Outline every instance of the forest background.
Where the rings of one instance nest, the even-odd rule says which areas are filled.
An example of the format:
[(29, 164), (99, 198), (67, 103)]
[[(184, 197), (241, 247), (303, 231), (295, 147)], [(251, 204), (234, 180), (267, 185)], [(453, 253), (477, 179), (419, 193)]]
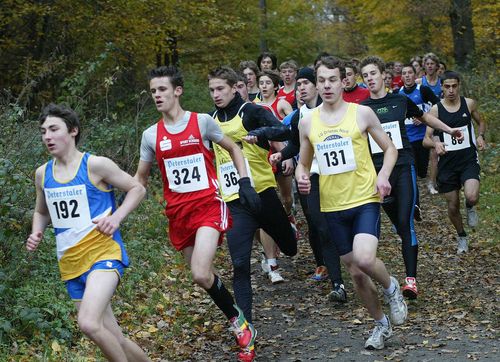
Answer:
[[(27, 1), (3, 0), (0, 14), (0, 359), (66, 359), (65, 354), (80, 335), (72, 318), (74, 311), (58, 275), (51, 230), (46, 232), (46, 241), (35, 255), (24, 251), (24, 242), (29, 232), (34, 199), (33, 171), (49, 157), (40, 140), (37, 117), (42, 107), (50, 102), (66, 102), (80, 113), (83, 126), (82, 149), (110, 157), (131, 173), (135, 173), (142, 130), (159, 119), (149, 95), (146, 79), (147, 70), (158, 65), (175, 64), (183, 68), (187, 81), (183, 102), (184, 108), (205, 113), (212, 108), (206, 80), (208, 70), (224, 63), (236, 68), (241, 60), (255, 59), (263, 49), (277, 53), (279, 62), (291, 58), (303, 65), (310, 64), (320, 51), (347, 58), (378, 54), (386, 60), (408, 61), (411, 57), (432, 51), (445, 61), (449, 69), (459, 69), (464, 75), (463, 93), (478, 100), (480, 109), (489, 126), (487, 137), (490, 147), (483, 157), (493, 175), (498, 170), (498, 104), (499, 2), (492, 0), (475, 1), (453, 0), (374, 0), (370, 1), (344, 0), (249, 1), (113, 0), (102, 1), (54, 0)], [(126, 279), (119, 290), (118, 301), (134, 299), (135, 306), (120, 301), (117, 313), (130, 325), (139, 325), (143, 317), (166, 310), (171, 317), (184, 318), (188, 326), (200, 324), (201, 317), (186, 316), (179, 301), (190, 297), (180, 291), (164, 298), (155, 290), (157, 269), (168, 261), (167, 283), (183, 279), (180, 285), (188, 291), (192, 289), (188, 278), (177, 277), (183, 268), (181, 259), (164, 240), (165, 222), (162, 210), (159, 180), (155, 178), (148, 197), (124, 226), (128, 247), (138, 267)], [(483, 184), (482, 191), (488, 194), (491, 207), (481, 214), (492, 227), (493, 242), (498, 243), (498, 182), (493, 178)], [(185, 328), (178, 322), (165, 338), (177, 336)], [(151, 326), (145, 333), (155, 333), (158, 326)]]

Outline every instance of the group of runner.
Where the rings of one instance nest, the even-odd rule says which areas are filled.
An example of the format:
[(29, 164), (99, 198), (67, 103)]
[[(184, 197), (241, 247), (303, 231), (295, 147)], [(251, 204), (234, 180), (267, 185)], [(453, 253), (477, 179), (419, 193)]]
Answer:
[[(479, 198), (479, 167), (476, 150), (485, 148), (485, 127), (474, 100), (460, 96), (460, 74), (446, 70), (438, 79), (430, 69), (437, 69), (439, 62), (432, 53), (424, 56), (425, 74), (419, 77), (418, 58), (407, 64), (396, 62), (398, 88), (386, 86), (386, 68), (382, 59), (370, 56), (362, 60), (343, 61), (326, 53), (318, 56), (313, 67), (299, 68), (292, 60), (281, 63), (277, 72), (277, 59), (272, 53), (262, 53), (257, 62), (242, 61), (237, 71), (223, 65), (208, 73), (208, 87), (215, 109), (209, 114), (184, 110), (180, 102), (184, 89), (182, 73), (175, 67), (158, 67), (149, 73), (150, 92), (161, 118), (142, 133), (140, 160), (134, 178), (124, 172), (111, 160), (79, 151), (77, 146), (82, 130), (76, 112), (66, 106), (52, 104), (45, 108), (40, 117), (42, 139), (53, 159), (37, 169), (35, 181), (37, 194), (32, 230), (27, 242), (28, 250), (35, 251), (49, 222), (55, 229), (59, 267), (69, 294), (78, 309), (78, 326), (111, 361), (148, 361), (148, 357), (134, 342), (123, 336), (109, 304), (129, 260), (119, 232), (119, 225), (144, 197), (152, 166), (156, 163), (162, 177), (169, 238), (173, 246), (183, 253), (195, 283), (203, 288), (226, 317), (239, 347), (238, 361), (252, 361), (255, 357), (256, 330), (252, 316), (251, 255), (255, 239), (261, 242), (264, 254), (261, 266), (273, 283), (283, 282), (277, 260), (279, 253), (292, 257), (297, 253), (298, 231), (294, 216), (293, 181), (299, 193), (299, 201), (306, 217), (309, 241), (317, 264), (311, 279), (320, 281), (329, 277), (332, 285), (330, 300), (346, 303), (347, 295), (341, 273), (340, 259), (351, 276), (355, 290), (376, 324), (364, 347), (381, 350), (392, 333), (392, 325), (404, 324), (408, 314), (404, 298), (417, 299), (417, 266), (418, 244), (413, 221), (422, 219), (416, 178), (426, 178), (430, 147), (440, 157), (437, 166), (437, 189), (446, 196), (449, 217), (458, 235), (458, 254), (468, 251), (468, 243), (460, 212), (460, 189), (464, 187), (468, 226), (476, 227), (478, 219), (474, 206)], [(401, 239), (406, 275), (401, 293), (399, 282), (376, 255), (380, 233), (380, 204), (385, 211)], [(214, 256), (225, 235), (233, 267), (233, 296), (214, 272)], [(383, 312), (374, 281), (381, 285), (390, 311), (388, 318)], [(123, 203), (116, 208), (112, 188), (127, 192)], [(473, 119), (479, 126), (479, 135), (476, 139)]]

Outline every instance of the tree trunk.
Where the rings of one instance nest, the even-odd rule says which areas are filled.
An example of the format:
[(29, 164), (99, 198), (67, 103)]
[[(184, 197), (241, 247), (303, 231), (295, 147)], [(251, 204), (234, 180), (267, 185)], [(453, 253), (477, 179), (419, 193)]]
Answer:
[(454, 56), (457, 66), (462, 69), (466, 69), (470, 68), (475, 49), (474, 34), (473, 29), (471, 0), (451, 0), (450, 17), (454, 47)]
[(259, 0), (260, 16), (260, 51), (262, 52), (266, 52), (268, 51), (267, 40), (266, 38), (267, 34), (267, 13), (266, 0)]

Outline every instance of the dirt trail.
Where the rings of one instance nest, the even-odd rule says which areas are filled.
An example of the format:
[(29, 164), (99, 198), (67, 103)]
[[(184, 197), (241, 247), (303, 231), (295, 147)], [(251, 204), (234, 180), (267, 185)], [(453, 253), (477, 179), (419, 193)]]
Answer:
[[(438, 196), (431, 196), (422, 191), (421, 202), (423, 209), (424, 221), (415, 224), (420, 244), (418, 274), (418, 285), (420, 294), (417, 300), (409, 302), (409, 319), (404, 326), (394, 327), (394, 334), (383, 351), (366, 351), (363, 345), (374, 324), (354, 294), (350, 278), (344, 273), (349, 300), (347, 304), (341, 305), (330, 302), (327, 297), (332, 287), (329, 282), (313, 282), (309, 278), (315, 266), (313, 257), (308, 242), (304, 239), (299, 242), (299, 255), (293, 258), (282, 258), (280, 262), (286, 282), (273, 287), (261, 272), (257, 252), (253, 261), (254, 309), (254, 321), (259, 333), (257, 347), (258, 361), (326, 361), (335, 359), (345, 361), (365, 361), (402, 360), (406, 361), (477, 360), (500, 360), (499, 327), (499, 294), (498, 272), (499, 248), (480, 240), (478, 233), (470, 232), (471, 243), (469, 254), (456, 256), (456, 243), (447, 217), (443, 200)], [(391, 231), (385, 214), (378, 254), (388, 266), (389, 272), (403, 282), (404, 270), (399, 241)], [(220, 345), (231, 345), (231, 337), (224, 337), (225, 341), (218, 340), (205, 346), (213, 351), (212, 360), (234, 360), (235, 349), (226, 348), (221, 352)]]

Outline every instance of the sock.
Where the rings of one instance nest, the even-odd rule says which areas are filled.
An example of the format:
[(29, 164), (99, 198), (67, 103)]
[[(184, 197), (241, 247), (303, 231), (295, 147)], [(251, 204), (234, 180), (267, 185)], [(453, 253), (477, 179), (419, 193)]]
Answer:
[(386, 315), (384, 314), (381, 320), (376, 320), (376, 322), (383, 325), (387, 327), (388, 325), (389, 327), (389, 322)]
[(214, 283), (210, 288), (206, 290), (215, 303), (228, 319), (239, 316), (239, 312), (235, 309), (234, 305), (235, 303), (231, 295), (224, 285), (222, 281), (218, 276), (214, 274)]
[(267, 263), (270, 267), (277, 266), (277, 262), (276, 258), (270, 258), (272, 259), (267, 259)]
[(391, 283), (389, 287), (390, 288), (385, 289), (384, 287), (384, 294), (389, 295), (393, 294), (396, 289), (396, 286), (393, 282), (391, 278)]
[(461, 237), (466, 237), (467, 235), (464, 229), (462, 232), (457, 232), (458, 236)]

